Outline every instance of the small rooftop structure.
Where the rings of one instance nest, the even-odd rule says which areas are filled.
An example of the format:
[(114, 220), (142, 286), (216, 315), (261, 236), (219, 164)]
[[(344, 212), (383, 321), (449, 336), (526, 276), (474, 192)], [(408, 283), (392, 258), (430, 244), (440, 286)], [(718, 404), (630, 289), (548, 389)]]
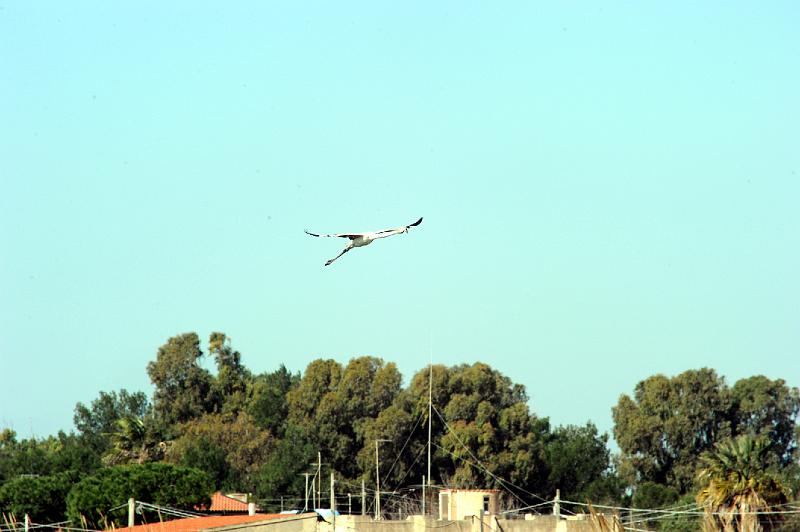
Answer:
[(499, 498), (500, 490), (494, 489), (444, 489), (439, 492), (439, 519), (454, 520), (462, 520), (470, 516), (477, 516), (483, 514), (497, 515), (499, 511)]

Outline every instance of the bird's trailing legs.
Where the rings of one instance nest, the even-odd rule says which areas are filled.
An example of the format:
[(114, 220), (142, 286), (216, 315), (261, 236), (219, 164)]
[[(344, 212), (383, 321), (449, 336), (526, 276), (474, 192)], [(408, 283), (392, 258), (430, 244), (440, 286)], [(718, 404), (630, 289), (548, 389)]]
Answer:
[(349, 245), (343, 249), (342, 252), (335, 257), (329, 260), (325, 263), (325, 266), (328, 266), (344, 254), (352, 249), (353, 249), (353, 245)]

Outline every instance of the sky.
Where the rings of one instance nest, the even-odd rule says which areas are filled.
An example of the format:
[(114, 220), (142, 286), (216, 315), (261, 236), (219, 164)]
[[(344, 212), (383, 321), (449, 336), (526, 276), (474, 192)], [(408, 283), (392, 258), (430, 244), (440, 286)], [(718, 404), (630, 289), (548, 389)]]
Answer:
[[(75, 403), (89, 403), (105, 390), (153, 391), (144, 368), (169, 337), (194, 330), (207, 342), (210, 332), (222, 330), (253, 372), (274, 371), (281, 363), (296, 372), (318, 357), (346, 361), (367, 354), (397, 363), (406, 380), (428, 364), (487, 363), (527, 388), (531, 411), (557, 425), (594, 422), (602, 432), (612, 432), (612, 406), (647, 376), (712, 366), (731, 383), (758, 373), (800, 386), (800, 34), (797, 2), (156, 2), (28, 2), (0, 0), (0, 424), (27, 438), (71, 430)], [(375, 230), (408, 224), (423, 216), (420, 227), (347, 254), (327, 268), (322, 264), (341, 250), (343, 240), (309, 238), (303, 230), (327, 233)]]

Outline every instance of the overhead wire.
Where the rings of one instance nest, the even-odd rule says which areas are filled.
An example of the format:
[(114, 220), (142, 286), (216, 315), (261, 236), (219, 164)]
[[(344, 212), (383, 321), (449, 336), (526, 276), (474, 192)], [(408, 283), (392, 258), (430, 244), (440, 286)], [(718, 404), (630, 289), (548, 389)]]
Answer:
[[(502, 485), (515, 497), (523, 504), (528, 504), (512, 490), (506, 486), (512, 486), (518, 490), (544, 502), (546, 499), (514, 484), (499, 477), (487, 469), (459, 437), (446, 421), (436, 407), (433, 407), (433, 409), (450, 432), (475, 461), (478, 465), (478, 467), (493, 478)], [(455, 456), (452, 452), (451, 455)]]

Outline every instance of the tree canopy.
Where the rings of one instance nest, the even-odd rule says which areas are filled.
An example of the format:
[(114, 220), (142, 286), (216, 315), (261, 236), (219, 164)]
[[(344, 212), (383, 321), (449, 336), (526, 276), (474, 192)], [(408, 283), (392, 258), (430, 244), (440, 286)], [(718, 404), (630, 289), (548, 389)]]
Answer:
[[(697, 499), (710, 506), (733, 508), (739, 503), (719, 499), (722, 485), (746, 466), (767, 505), (800, 489), (800, 469), (797, 465), (800, 394), (783, 380), (757, 375), (739, 380), (731, 386), (711, 368), (692, 369), (675, 376), (653, 375), (638, 383), (631, 394), (622, 394), (612, 409), (618, 454), (612, 454), (607, 437), (593, 424), (552, 426), (549, 419), (535, 414), (524, 387), (487, 364), (432, 365), (415, 372), (405, 384), (396, 364), (371, 356), (355, 357), (344, 363), (331, 359), (314, 359), (302, 372), (292, 373), (282, 364), (271, 372), (252, 373), (228, 336), (218, 331), (208, 337), (207, 352), (217, 370), (204, 369), (200, 337), (194, 332), (174, 336), (159, 347), (146, 369), (154, 387), (152, 401), (142, 392), (102, 391), (93, 402), (75, 406), (75, 432), (21, 440), (9, 429), (0, 430), (0, 511), (26, 513), (42, 521), (64, 519), (96, 526), (118, 525), (124, 514), (108, 512), (132, 496), (142, 501), (187, 508), (204, 501), (217, 489), (254, 493), (265, 509), (278, 510), (282, 496), (297, 506), (305, 494), (305, 474), (316, 475), (318, 455), (322, 458), (323, 479), (333, 472), (342, 491), (359, 492), (362, 481), (372, 488), (376, 480), (376, 441), (380, 458), (377, 473), (384, 491), (413, 490), (427, 473), (428, 422), (431, 428), (431, 483), (437, 486), (502, 488), (507, 505), (517, 507), (551, 497), (559, 489), (564, 500), (660, 507)], [(692, 515), (662, 520), (661, 530), (691, 530), (699, 525)], [(752, 474), (756, 462), (766, 476)], [(383, 509), (392, 511), (393, 498), (388, 498)], [(726, 471), (720, 467), (724, 455), (730, 466)], [(754, 494), (747, 504), (762, 504)], [(429, 386), (432, 403), (429, 419)]]

